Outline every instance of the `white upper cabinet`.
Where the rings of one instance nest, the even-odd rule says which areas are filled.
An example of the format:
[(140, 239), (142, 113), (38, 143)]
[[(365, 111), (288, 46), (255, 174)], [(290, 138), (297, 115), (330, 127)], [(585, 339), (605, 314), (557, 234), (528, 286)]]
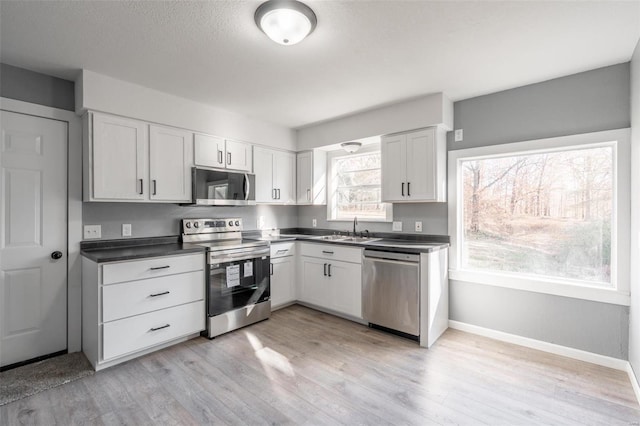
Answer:
[(294, 154), (286, 152), (272, 150), (260, 147), (255, 147), (254, 152), (254, 173), (256, 177), (256, 203), (281, 204), (295, 204), (295, 168), (296, 163)]
[(147, 196), (145, 189), (145, 181), (147, 177), (147, 127), (145, 123), (135, 120), (99, 114), (93, 114), (92, 141), (85, 153), (90, 166), (85, 170), (91, 175), (85, 181), (85, 185), (91, 194), (90, 198), (96, 200), (144, 200)]
[(195, 134), (194, 148), (195, 152), (194, 158), (196, 166), (216, 168), (224, 168), (252, 172), (252, 145), (248, 143), (230, 140), (226, 140), (222, 138), (208, 135)]
[(187, 202), (191, 200), (191, 170), (193, 155), (193, 133), (179, 129), (153, 125), (137, 120), (90, 112), (85, 119), (85, 136), (84, 201)]
[(296, 184), (297, 190), (296, 203), (300, 205), (306, 205), (315, 204), (317, 205), (326, 204), (326, 152), (317, 150), (298, 153), (296, 157)]
[(434, 127), (422, 130), (386, 136), (382, 138), (381, 152), (382, 156), (382, 201), (389, 202), (446, 202), (446, 131)]
[(150, 199), (156, 201), (181, 202), (187, 202), (191, 200), (191, 172), (190, 167), (192, 155), (193, 139), (193, 133), (177, 129), (151, 125), (149, 131)]

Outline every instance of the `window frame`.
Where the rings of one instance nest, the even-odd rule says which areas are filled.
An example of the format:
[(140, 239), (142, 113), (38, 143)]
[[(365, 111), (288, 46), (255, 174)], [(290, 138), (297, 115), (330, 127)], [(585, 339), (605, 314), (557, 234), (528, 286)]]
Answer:
[[(628, 306), (630, 302), (629, 286), (630, 262), (629, 255), (630, 237), (630, 129), (616, 130), (582, 134), (448, 151), (448, 183), (449, 199), (448, 212), (449, 234), (451, 239), (449, 279), (456, 281), (495, 286)], [(463, 215), (461, 198), (463, 194), (463, 170), (460, 166), (463, 161), (558, 151), (565, 151), (604, 146), (611, 146), (613, 159), (613, 191), (611, 251), (611, 288), (604, 288), (587, 281), (549, 277), (542, 277), (502, 271), (480, 271), (476, 269), (465, 269), (460, 266), (463, 232)]]
[[(351, 222), (353, 218), (349, 219), (335, 218), (334, 214), (335, 210), (335, 200), (337, 187), (336, 180), (336, 173), (334, 164), (337, 159), (345, 157), (353, 156), (375, 152), (381, 152), (381, 143), (372, 143), (363, 146), (361, 149), (354, 153), (348, 153), (342, 149), (331, 151), (327, 153), (327, 222)], [(374, 219), (362, 217), (358, 217), (358, 221), (363, 223), (367, 222), (376, 223), (385, 223), (393, 221), (393, 203), (381, 203), (386, 205), (386, 218)], [(382, 190), (382, 181), (379, 188)]]

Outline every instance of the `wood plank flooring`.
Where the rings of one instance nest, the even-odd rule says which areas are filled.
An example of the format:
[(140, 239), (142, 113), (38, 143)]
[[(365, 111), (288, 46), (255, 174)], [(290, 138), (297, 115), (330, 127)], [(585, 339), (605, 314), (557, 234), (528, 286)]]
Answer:
[(640, 411), (626, 373), (454, 330), (448, 330), (431, 350), (419, 348), (416, 343), (303, 307), (295, 305), (273, 313), (272, 319), (211, 340), (198, 338), (100, 372), (94, 375), (10, 404), (0, 408), (0, 425), (32, 424), (103, 424), (107, 425), (188, 424), (399, 425), (461, 424), (466, 425), (640, 425)]

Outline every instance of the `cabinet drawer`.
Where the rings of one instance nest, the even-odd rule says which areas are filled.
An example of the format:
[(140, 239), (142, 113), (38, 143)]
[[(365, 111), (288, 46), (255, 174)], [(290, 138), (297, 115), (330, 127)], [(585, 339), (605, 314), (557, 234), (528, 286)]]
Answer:
[(335, 244), (324, 244), (302, 243), (300, 249), (301, 254), (304, 256), (308, 256), (326, 259), (362, 264), (362, 249), (360, 248), (346, 247)]
[(295, 242), (282, 242), (278, 243), (272, 243), (270, 248), (271, 250), (270, 256), (272, 259), (287, 256), (291, 256), (295, 254)]
[(205, 326), (204, 300), (187, 304), (103, 324), (103, 359), (107, 360), (159, 344), (203, 330)]
[(145, 280), (122, 283), (103, 287), (102, 293), (103, 311), (102, 309), (103, 322), (106, 322), (149, 312), (204, 299), (204, 284), (205, 280), (204, 271), (196, 271), (187, 273), (154, 278)]
[(160, 257), (142, 260), (108, 264), (102, 265), (102, 284), (109, 284), (157, 277), (193, 271), (203, 270), (205, 261), (203, 253), (202, 254), (188, 255), (165, 257)]

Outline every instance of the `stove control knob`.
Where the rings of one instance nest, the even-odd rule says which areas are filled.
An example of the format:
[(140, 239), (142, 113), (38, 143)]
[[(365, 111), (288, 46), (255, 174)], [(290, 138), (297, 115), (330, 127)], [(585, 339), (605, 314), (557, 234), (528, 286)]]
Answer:
[(233, 221), (229, 221), (228, 225), (231, 226), (233, 226)]
[(191, 224), (190, 222), (186, 222), (185, 225), (186, 228), (191, 228)]
[(240, 225), (240, 222), (239, 221), (235, 221), (235, 225), (238, 226)]
[(198, 222), (194, 222), (193, 226), (196, 228), (200, 227), (199, 226), (199, 223)]

